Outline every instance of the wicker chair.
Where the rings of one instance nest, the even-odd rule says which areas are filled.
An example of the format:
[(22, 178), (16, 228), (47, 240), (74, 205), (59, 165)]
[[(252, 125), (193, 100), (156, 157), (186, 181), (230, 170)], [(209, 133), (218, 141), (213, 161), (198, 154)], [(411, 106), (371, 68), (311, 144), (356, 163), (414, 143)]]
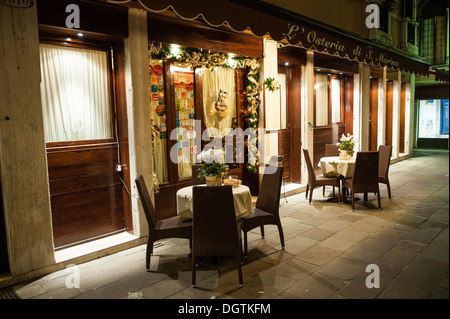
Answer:
[(329, 177), (322, 175), (316, 175), (313, 168), (309, 155), (309, 151), (307, 149), (303, 149), (303, 151), (308, 171), (308, 180), (305, 195), (306, 198), (308, 198), (308, 193), (309, 191), (309, 205), (312, 201), (313, 192), (314, 188), (318, 186), (324, 186), (326, 185), (336, 187), (338, 188), (338, 201), (340, 204), (341, 200), (340, 180), (336, 177)]
[(378, 183), (382, 183), (387, 185), (388, 195), (389, 200), (391, 200), (391, 191), (389, 179), (388, 175), (390, 163), (390, 159), (392, 154), (392, 146), (379, 145), (379, 172)]
[(192, 166), (192, 178), (191, 176), (192, 185), (206, 184), (204, 183), (206, 183), (204, 179), (200, 179), (198, 176), (198, 172), (197, 171), (201, 166), (201, 164), (195, 164), (193, 165)]
[(241, 219), (242, 226), (242, 230), (244, 234), (244, 253), (246, 257), (248, 255), (247, 232), (257, 227), (260, 227), (262, 237), (264, 237), (264, 225), (276, 225), (278, 228), (281, 245), (283, 251), (285, 246), (284, 241), (284, 236), (279, 214), (279, 206), (283, 171), (283, 167), (277, 165), (275, 172), (270, 174), (268, 173), (264, 174), (255, 207), (250, 215)]
[[(325, 157), (335, 156), (339, 156), (339, 150), (338, 145), (334, 144), (326, 144), (325, 147)], [(323, 196), (325, 196), (325, 190), (326, 186), (324, 184), (323, 189)], [(335, 189), (334, 187), (332, 188), (333, 192), (333, 198), (335, 195)]]
[(353, 177), (348, 179), (344, 179), (342, 183), (342, 187), (351, 189), (352, 203), (352, 210), (354, 210), (354, 204), (355, 200), (354, 195), (356, 193), (364, 193), (364, 199), (367, 200), (367, 193), (372, 192), (376, 193), (378, 201), (378, 207), (381, 211), (381, 204), (380, 197), (378, 180), (379, 160), (379, 152), (358, 152), (356, 156), (355, 168), (354, 172)]
[(150, 258), (153, 252), (153, 245), (155, 241), (167, 238), (184, 238), (189, 239), (190, 245), (191, 247), (192, 231), (192, 219), (185, 218), (177, 216), (161, 220), (157, 220), (156, 212), (147, 189), (145, 181), (141, 174), (135, 181), (144, 211), (146, 219), (148, 224), (149, 230), (146, 253), (146, 268), (148, 272), (150, 269)]
[(240, 288), (243, 284), (242, 269), (242, 242), (240, 234), (239, 225), (236, 220), (232, 190), (232, 186), (228, 185), (226, 186), (193, 186), (193, 229), (192, 252), (192, 285), (196, 287), (196, 266), (198, 257), (203, 257), (210, 256), (214, 257), (223, 256), (236, 256), (237, 262)]

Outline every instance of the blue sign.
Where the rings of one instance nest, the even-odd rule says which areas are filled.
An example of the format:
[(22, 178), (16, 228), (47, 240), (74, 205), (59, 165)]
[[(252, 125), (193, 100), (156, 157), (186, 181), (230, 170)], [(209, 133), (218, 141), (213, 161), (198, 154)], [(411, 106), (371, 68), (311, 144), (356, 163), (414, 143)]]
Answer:
[(440, 127), (440, 135), (449, 134), (449, 99), (443, 99), (441, 100), (440, 115), (441, 120)]

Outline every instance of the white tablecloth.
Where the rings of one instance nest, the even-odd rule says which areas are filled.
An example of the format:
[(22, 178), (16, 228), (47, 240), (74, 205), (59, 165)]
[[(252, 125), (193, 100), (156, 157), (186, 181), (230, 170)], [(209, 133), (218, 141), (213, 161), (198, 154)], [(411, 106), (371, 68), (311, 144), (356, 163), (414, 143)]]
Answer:
[(322, 174), (326, 176), (335, 176), (337, 177), (342, 176), (345, 178), (349, 178), (353, 177), (355, 166), (355, 162), (356, 158), (354, 156), (349, 160), (341, 160), (338, 155), (333, 157), (323, 157), (320, 159), (319, 166), (322, 170)]
[[(236, 218), (237, 219), (250, 215), (252, 211), (252, 202), (250, 190), (247, 186), (243, 185), (239, 185), (239, 187), (233, 188), (233, 195)], [(188, 186), (178, 190), (176, 195), (177, 207), (177, 214), (182, 217), (193, 218), (193, 203), (192, 186)]]

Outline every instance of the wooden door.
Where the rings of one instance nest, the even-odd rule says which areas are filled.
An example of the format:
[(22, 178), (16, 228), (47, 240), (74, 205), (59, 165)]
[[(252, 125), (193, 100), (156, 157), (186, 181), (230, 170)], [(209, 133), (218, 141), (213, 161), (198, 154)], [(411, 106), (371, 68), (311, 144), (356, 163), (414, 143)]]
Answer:
[(278, 155), (283, 156), (283, 164), (284, 168), (283, 179), (286, 182), (291, 182), (298, 183), (301, 179), (301, 132), (300, 134), (301, 118), (300, 114), (301, 106), (301, 87), (300, 85), (301, 71), (300, 67), (290, 68), (280, 66), (279, 71), (281, 83), (285, 86), (285, 90), (281, 96), (281, 107), (280, 111), (281, 117), (281, 128), (278, 132)]
[[(110, 111), (106, 113), (99, 113), (98, 117), (89, 116), (89, 119), (104, 120), (107, 126), (110, 126), (109, 135), (100, 139), (86, 138), (79, 140), (70, 137), (54, 142), (49, 142), (46, 145), (54, 242), (56, 250), (126, 230), (133, 230), (129, 212), (130, 208), (129, 195), (124, 185), (126, 182), (129, 190), (127, 127), (124, 82), (123, 44), (96, 42), (95, 44), (84, 42), (79, 43), (70, 44), (70, 48), (106, 52), (106, 67), (101, 69), (106, 75), (104, 83), (106, 87), (102, 94), (108, 95), (106, 104), (101, 104)], [(48, 82), (45, 87), (46, 93), (51, 92), (53, 99), (62, 96), (65, 92), (60, 91), (54, 82)], [(91, 93), (90, 88), (83, 88), (82, 95), (94, 94), (96, 99), (90, 98), (87, 109), (98, 104), (98, 92)], [(68, 47), (50, 37), (40, 39), (44, 43), (50, 42), (57, 46)], [(90, 76), (98, 76), (100, 71), (93, 71), (87, 67), (81, 71)], [(67, 111), (66, 120), (76, 123), (75, 116)], [(59, 109), (64, 110), (70, 110), (66, 102), (61, 102)], [(45, 123), (53, 128), (54, 123), (49, 116)], [(55, 65), (54, 69), (63, 73), (63, 66)], [(82, 108), (78, 105), (77, 112), (86, 116)], [(58, 131), (62, 132), (67, 128), (56, 125)], [(79, 87), (72, 83), (65, 88), (69, 91), (71, 87)], [(116, 169), (119, 163), (124, 168), (120, 171)], [(50, 108), (51, 112), (58, 114), (56, 109)], [(68, 74), (73, 71), (64, 70), (64, 74)], [(90, 63), (94, 64), (99, 62), (93, 59)], [(114, 62), (112, 53), (115, 49)]]

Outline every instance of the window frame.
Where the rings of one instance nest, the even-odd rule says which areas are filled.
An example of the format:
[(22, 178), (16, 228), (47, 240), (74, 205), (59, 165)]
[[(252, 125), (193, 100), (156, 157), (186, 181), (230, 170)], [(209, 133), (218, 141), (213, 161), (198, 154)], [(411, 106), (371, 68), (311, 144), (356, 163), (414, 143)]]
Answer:
[(49, 34), (40, 34), (39, 39), (39, 44), (47, 44), (51, 45), (89, 50), (104, 51), (107, 57), (108, 73), (108, 91), (111, 116), (110, 120), (111, 132), (111, 138), (101, 139), (75, 140), (68, 141), (46, 142), (46, 148), (63, 147), (69, 147), (96, 144), (104, 144), (117, 142), (117, 124), (116, 126), (117, 118), (117, 102), (115, 84), (115, 76), (113, 63), (114, 49), (114, 43), (90, 40), (73, 39), (73, 41), (68, 41), (66, 36), (60, 36)]

